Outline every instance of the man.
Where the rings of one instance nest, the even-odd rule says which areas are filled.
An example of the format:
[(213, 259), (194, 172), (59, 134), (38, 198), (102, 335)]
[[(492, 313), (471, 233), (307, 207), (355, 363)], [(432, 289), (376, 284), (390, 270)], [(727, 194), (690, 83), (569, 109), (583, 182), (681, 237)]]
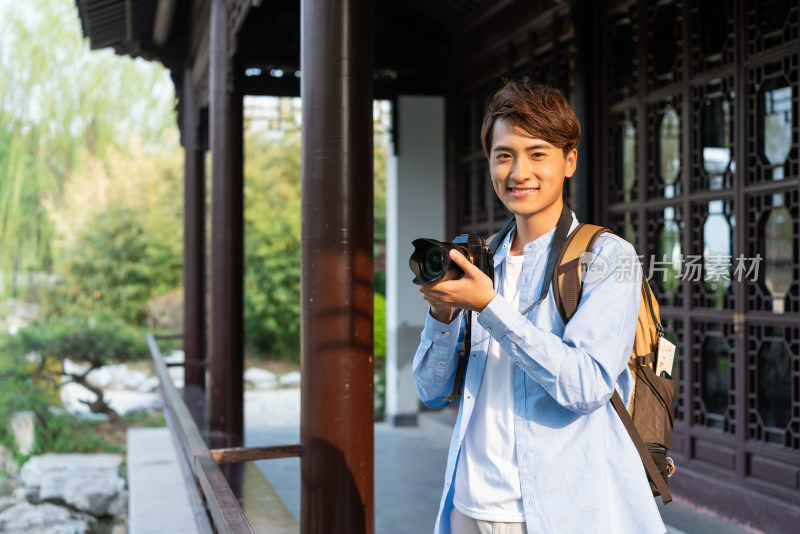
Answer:
[[(465, 314), (472, 313), (472, 344), (458, 416), (452, 437), (436, 533), (600, 533), (661, 534), (665, 531), (638, 454), (609, 400), (616, 385), (628, 403), (634, 386), (627, 365), (634, 338), (640, 299), (640, 269), (632, 246), (615, 235), (605, 234), (598, 239), (592, 252), (600, 275), (585, 284), (578, 310), (565, 327), (550, 293), (535, 307), (543, 283), (549, 250), (564, 206), (563, 184), (576, 170), (580, 124), (562, 94), (551, 88), (510, 81), (493, 96), (484, 119), (481, 135), (495, 193), (514, 216), (517, 224), (494, 256), (495, 283), (460, 254), (452, 251), (449, 258), (466, 272), (462, 278), (419, 287), (431, 307), (412, 368), (420, 397), (429, 407), (442, 408), (453, 388)], [(574, 230), (578, 221), (567, 212), (565, 222)]]

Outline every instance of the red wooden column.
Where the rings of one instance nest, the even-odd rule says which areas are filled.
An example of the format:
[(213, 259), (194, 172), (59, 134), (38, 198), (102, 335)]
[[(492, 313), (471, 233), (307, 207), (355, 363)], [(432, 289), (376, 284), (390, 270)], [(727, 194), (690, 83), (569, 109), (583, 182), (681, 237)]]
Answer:
[(206, 335), (205, 310), (206, 306), (205, 283), (205, 222), (205, 177), (202, 144), (200, 138), (199, 115), (192, 83), (191, 67), (184, 68), (181, 92), (181, 131), (184, 149), (184, 257), (183, 274), (184, 296), (184, 324), (185, 384), (183, 392), (185, 402), (199, 428), (205, 428), (204, 414), (205, 400), (205, 353)]
[(243, 208), (243, 99), (236, 75), (232, 71), (229, 20), (226, 0), (211, 0), (210, 35), (209, 106), (212, 184), (211, 212), (210, 333), (209, 347), (210, 371), (209, 421), (212, 447), (235, 447), (243, 444)]
[(301, 477), (301, 533), (357, 534), (374, 532), (373, 437), (373, 197), (372, 102), (373, 52), (373, 2), (369, 0), (303, 0), (301, 17), (302, 175), (302, 302)]

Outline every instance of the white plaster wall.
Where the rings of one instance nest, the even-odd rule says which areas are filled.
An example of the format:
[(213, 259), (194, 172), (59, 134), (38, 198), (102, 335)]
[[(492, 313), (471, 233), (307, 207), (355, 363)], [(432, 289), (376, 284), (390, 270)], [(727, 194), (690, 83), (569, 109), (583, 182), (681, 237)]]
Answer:
[(386, 314), (387, 326), (386, 419), (396, 425), (415, 424), (419, 403), (411, 372), (412, 362), (428, 307), (411, 281), (413, 276), (408, 266), (408, 259), (413, 249), (411, 242), (418, 237), (445, 239), (445, 164), (444, 99), (439, 97), (400, 96), (394, 111), (398, 118), (399, 155), (390, 155), (387, 165), (387, 305)]

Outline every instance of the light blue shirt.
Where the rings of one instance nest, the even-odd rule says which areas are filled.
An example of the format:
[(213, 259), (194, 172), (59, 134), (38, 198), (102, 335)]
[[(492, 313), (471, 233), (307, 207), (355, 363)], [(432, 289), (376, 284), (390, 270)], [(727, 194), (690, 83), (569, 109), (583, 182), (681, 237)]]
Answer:
[[(634, 386), (627, 366), (636, 329), (641, 287), (641, 270), (633, 247), (616, 235), (603, 234), (595, 244), (579, 307), (565, 328), (550, 291), (546, 299), (526, 315), (520, 314), (538, 299), (554, 229), (524, 247), (519, 310), (498, 294), (481, 313), (473, 312), (472, 347), (457, 419), (451, 441), (440, 507), (434, 534), (449, 534), (456, 464), (480, 389), (490, 335), (514, 361), (514, 428), (525, 519), (529, 533), (565, 534), (579, 533), (663, 534), (666, 530), (653, 497), (640, 459), (624, 426), (609, 401), (615, 387), (628, 403)], [(442, 408), (453, 387), (459, 349), (463, 336), (463, 311), (448, 324), (439, 323), (429, 313), (413, 363), (413, 374), (421, 400), (431, 408)], [(510, 245), (510, 234), (494, 256), (495, 270), (500, 270)], [(578, 225), (573, 215), (572, 230)]]

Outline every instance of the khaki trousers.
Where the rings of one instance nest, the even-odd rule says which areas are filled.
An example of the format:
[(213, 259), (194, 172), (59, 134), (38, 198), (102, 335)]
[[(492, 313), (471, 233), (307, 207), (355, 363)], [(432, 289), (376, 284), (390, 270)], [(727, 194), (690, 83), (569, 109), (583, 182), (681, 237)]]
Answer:
[(451, 513), (451, 534), (527, 534), (527, 528), (525, 523), (506, 523), (477, 520), (464, 515), (454, 507)]

